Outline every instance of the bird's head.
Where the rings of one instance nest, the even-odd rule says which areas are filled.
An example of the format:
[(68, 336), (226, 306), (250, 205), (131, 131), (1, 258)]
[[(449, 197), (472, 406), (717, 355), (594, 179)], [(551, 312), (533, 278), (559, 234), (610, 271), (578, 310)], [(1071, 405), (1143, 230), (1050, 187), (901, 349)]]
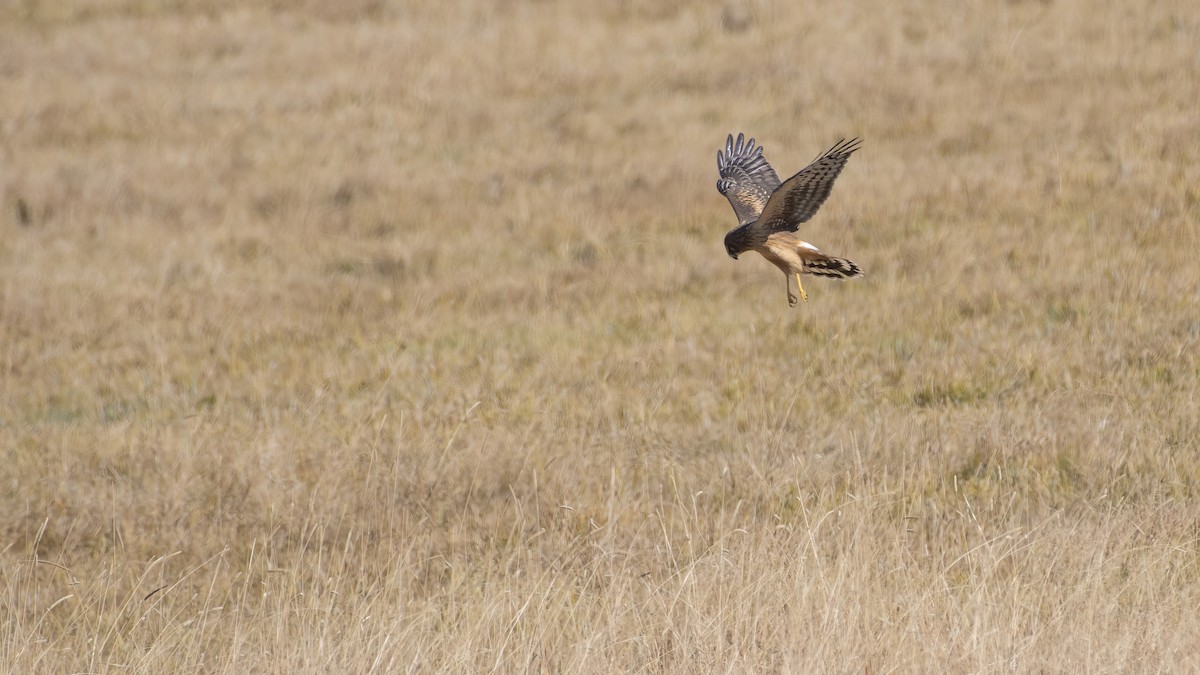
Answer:
[(732, 259), (737, 260), (739, 254), (744, 250), (740, 244), (740, 228), (729, 232), (725, 237), (724, 242), (727, 253)]

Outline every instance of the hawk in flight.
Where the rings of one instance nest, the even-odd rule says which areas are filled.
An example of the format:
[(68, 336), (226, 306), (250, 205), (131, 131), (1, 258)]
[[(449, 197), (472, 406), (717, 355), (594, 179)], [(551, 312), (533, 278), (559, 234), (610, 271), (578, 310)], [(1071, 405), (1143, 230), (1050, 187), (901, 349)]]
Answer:
[(801, 284), (800, 275), (806, 274), (836, 278), (850, 278), (862, 276), (860, 268), (850, 260), (828, 256), (794, 234), (800, 225), (811, 218), (830, 194), (834, 182), (852, 153), (859, 148), (859, 139), (840, 141), (802, 170), (782, 183), (763, 155), (763, 147), (739, 134), (736, 140), (730, 135), (723, 153), (718, 150), (717, 159), (720, 177), (716, 187), (730, 202), (740, 223), (725, 236), (725, 248), (733, 259), (747, 251), (755, 250), (785, 273), (789, 306), (794, 306), (798, 300), (791, 290), (791, 277), (795, 277), (801, 300), (807, 301), (807, 294)]

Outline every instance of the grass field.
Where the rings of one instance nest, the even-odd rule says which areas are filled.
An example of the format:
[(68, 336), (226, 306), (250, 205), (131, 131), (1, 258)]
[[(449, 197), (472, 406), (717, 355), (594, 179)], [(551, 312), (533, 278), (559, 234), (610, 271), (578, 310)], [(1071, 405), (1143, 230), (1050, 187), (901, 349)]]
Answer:
[[(1067, 0), (992, 2), (529, 2), (13, 0), (0, 6), (0, 672), (1197, 672), (1200, 660), (1200, 18), (1189, 0), (1117, 4)], [(721, 243), (735, 216), (716, 188), (715, 151), (736, 131), (756, 136), (785, 177), (843, 136), (866, 139), (803, 237), (865, 269), (865, 280), (808, 282), (810, 302), (789, 310), (780, 273), (755, 254), (731, 262)]]

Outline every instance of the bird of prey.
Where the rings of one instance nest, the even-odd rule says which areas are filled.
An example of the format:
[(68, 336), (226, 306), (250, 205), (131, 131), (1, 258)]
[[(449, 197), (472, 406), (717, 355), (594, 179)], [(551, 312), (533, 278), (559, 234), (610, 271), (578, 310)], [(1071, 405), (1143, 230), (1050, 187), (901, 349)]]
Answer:
[(852, 153), (859, 148), (859, 139), (840, 141), (799, 172), (782, 183), (752, 137), (748, 143), (740, 132), (736, 140), (730, 135), (723, 153), (718, 150), (717, 159), (720, 177), (716, 184), (717, 188), (730, 202), (740, 223), (725, 236), (725, 246), (728, 254), (736, 260), (739, 254), (752, 250), (758, 252), (785, 273), (789, 306), (794, 306), (798, 300), (791, 290), (791, 277), (795, 277), (800, 296), (807, 303), (807, 295), (799, 277), (804, 274), (836, 278), (850, 278), (862, 276), (860, 268), (850, 260), (828, 256), (794, 234), (800, 225), (811, 218), (830, 194), (834, 182)]

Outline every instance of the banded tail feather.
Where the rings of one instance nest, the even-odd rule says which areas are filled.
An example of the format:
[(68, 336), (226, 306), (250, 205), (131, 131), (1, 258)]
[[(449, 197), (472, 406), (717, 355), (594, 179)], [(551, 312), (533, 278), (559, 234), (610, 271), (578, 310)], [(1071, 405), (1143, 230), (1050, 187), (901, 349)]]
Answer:
[(828, 256), (821, 253), (806, 251), (803, 260), (803, 269), (802, 273), (812, 275), (833, 278), (851, 278), (864, 276), (857, 264), (847, 259)]

